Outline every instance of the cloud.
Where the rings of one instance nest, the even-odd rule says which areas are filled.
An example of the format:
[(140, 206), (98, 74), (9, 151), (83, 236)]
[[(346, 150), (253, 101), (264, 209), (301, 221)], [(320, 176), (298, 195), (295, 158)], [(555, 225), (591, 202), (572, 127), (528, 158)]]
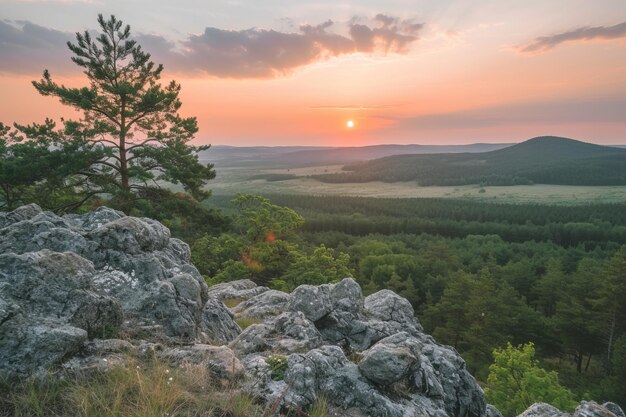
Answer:
[(200, 35), (191, 35), (184, 43), (185, 51), (181, 54), (188, 67), (197, 69), (220, 77), (243, 78), (270, 78), (291, 73), (295, 69), (336, 56), (357, 53), (405, 53), (409, 45), (418, 39), (418, 33), (423, 25), (378, 14), (372, 26), (353, 22), (349, 24), (349, 35), (342, 35), (329, 31), (335, 24), (330, 20), (316, 26), (308, 25), (301, 25), (298, 32), (280, 32), (265, 29), (227, 30), (209, 27)]
[(582, 27), (570, 31), (548, 36), (537, 37), (533, 41), (526, 45), (519, 46), (517, 50), (522, 53), (534, 53), (543, 52), (553, 48), (563, 43), (580, 41), (603, 40), (610, 40), (622, 38), (626, 38), (626, 21), (612, 26)]
[[(185, 73), (201, 73), (224, 78), (272, 78), (288, 74), (299, 68), (334, 57), (358, 53), (405, 54), (412, 43), (416, 41), (423, 24), (379, 14), (371, 22), (359, 23), (354, 19), (348, 23), (346, 35), (332, 31), (337, 25), (330, 20), (317, 25), (302, 24), (296, 31), (284, 32), (268, 29), (253, 28), (241, 30), (227, 30), (209, 26), (200, 34), (191, 34), (177, 44), (159, 35), (135, 34), (135, 37), (145, 50), (151, 53), (156, 61), (165, 64), (166, 68)], [(74, 38), (73, 34), (58, 31), (26, 22), (16, 22), (0, 21), (0, 71), (19, 73), (39, 72), (45, 67), (53, 71), (75, 71), (65, 42)]]
[(66, 45), (67, 41), (73, 38), (72, 34), (55, 30), (24, 21), (11, 23), (0, 20), (0, 72), (39, 73), (46, 67), (55, 71), (65, 72), (74, 66), (70, 60), (71, 54)]

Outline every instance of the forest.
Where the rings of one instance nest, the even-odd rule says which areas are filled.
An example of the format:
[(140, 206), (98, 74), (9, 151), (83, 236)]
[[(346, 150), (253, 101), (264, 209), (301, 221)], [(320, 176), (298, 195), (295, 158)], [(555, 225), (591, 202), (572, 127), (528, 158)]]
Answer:
[(353, 183), (376, 181), (390, 182), (405, 181), (415, 181), (422, 186), (436, 185), (451, 186), (478, 184), (498, 186), (509, 185), (547, 184), (570, 185), (626, 185), (626, 151), (620, 148), (596, 145), (571, 139), (556, 137), (537, 137), (507, 148), (476, 154), (467, 153), (422, 155), (397, 155), (348, 165), (343, 168), (345, 172), (316, 175), (312, 177), (324, 182), (337, 183)]
[(334, 282), (344, 275), (354, 276), (368, 294), (387, 287), (410, 300), (425, 328), (439, 340), (456, 348), (480, 381), (487, 381), (494, 349), (532, 343), (543, 367), (559, 372), (561, 383), (581, 398), (591, 397), (621, 402), (625, 400), (619, 383), (626, 374), (626, 310), (621, 300), (626, 299), (626, 248), (624, 244), (625, 210), (615, 205), (559, 206), (489, 204), (458, 200), (416, 199), (387, 199), (332, 197), (272, 196), (270, 200), (259, 197), (239, 196), (231, 206), (226, 196), (215, 196), (211, 200), (229, 213), (236, 231), (264, 224), (271, 238), (259, 232), (242, 238), (240, 233), (226, 233), (216, 237), (204, 236), (191, 245), (195, 263), (211, 282), (227, 279), (248, 278), (279, 289), (290, 290), (299, 284)]

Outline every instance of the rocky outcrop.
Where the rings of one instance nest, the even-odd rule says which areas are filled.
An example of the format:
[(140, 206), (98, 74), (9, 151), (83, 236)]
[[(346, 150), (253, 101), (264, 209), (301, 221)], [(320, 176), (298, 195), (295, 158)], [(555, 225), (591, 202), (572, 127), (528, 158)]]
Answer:
[[(360, 287), (354, 280), (347, 278), (334, 285), (300, 286), (287, 297), (281, 296), (281, 303), (287, 298), (285, 311), (247, 328), (229, 345), (239, 356), (247, 358), (242, 361), (251, 382), (251, 391), (273, 401), (277, 398), (290, 408), (307, 408), (320, 396), (327, 398), (338, 409), (351, 411), (352, 415), (389, 416), (446, 415), (452, 417), (483, 417), (487, 411), (482, 390), (466, 369), (464, 361), (454, 349), (438, 344), (429, 336), (424, 334), (409, 302), (390, 291), (384, 290), (363, 299)], [(270, 355), (286, 355), (287, 363), (283, 379), (277, 380), (268, 377), (269, 365), (263, 360)], [(239, 311), (254, 311), (256, 307), (265, 305), (264, 292), (250, 297), (233, 309)], [(231, 294), (235, 290), (224, 290), (230, 284), (222, 284), (220, 291)], [(252, 287), (246, 286), (245, 291), (252, 292)], [(242, 287), (238, 282), (232, 286)]]
[(619, 405), (609, 402), (603, 404), (599, 404), (593, 401), (582, 401), (580, 405), (575, 409), (573, 413), (566, 413), (549, 404), (543, 403), (536, 403), (531, 406), (517, 417), (624, 417), (624, 412)]
[[(388, 289), (363, 297), (359, 284), (349, 277), (334, 285), (300, 286), (290, 294), (255, 285), (250, 279), (208, 286), (190, 261), (188, 245), (170, 236), (168, 229), (154, 220), (131, 217), (105, 207), (84, 215), (57, 216), (32, 205), (0, 215), (0, 374), (12, 380), (57, 369), (78, 373), (98, 372), (127, 363), (132, 358), (159, 358), (170, 366), (194, 365), (228, 386), (240, 382), (244, 390), (273, 405), (292, 410), (308, 409), (319, 397), (327, 398), (333, 416), (441, 417), (502, 417), (496, 408), (485, 403), (483, 392), (466, 368), (464, 361), (453, 348), (440, 344), (424, 332), (409, 302)], [(534, 404), (522, 417), (626, 417), (616, 404), (585, 402), (571, 415), (546, 404)], [(242, 331), (234, 319), (253, 323)]]
[(190, 253), (187, 244), (171, 237), (168, 229), (154, 220), (126, 216), (120, 212), (102, 207), (88, 214), (59, 217), (30, 204), (9, 213), (0, 213), (0, 374), (13, 378), (43, 372), (77, 354), (89, 339), (110, 338), (122, 333), (131, 338), (143, 338), (189, 342), (211, 341), (225, 343), (235, 338), (240, 331), (231, 314), (222, 303), (209, 297), (208, 287), (194, 266), (189, 261)]

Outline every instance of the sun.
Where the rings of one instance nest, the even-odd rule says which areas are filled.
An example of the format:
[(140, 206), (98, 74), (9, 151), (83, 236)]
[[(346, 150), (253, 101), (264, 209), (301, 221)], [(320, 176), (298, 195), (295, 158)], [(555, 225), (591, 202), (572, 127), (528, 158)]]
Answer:
[(349, 128), (354, 128), (355, 124), (353, 120), (349, 120), (346, 122), (346, 126)]

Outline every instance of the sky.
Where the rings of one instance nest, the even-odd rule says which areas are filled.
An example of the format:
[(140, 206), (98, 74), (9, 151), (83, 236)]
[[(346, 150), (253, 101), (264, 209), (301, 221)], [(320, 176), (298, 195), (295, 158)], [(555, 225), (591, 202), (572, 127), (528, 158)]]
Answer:
[(535, 136), (558, 135), (603, 144), (626, 144), (626, 0), (338, 0), (334, 1), (282, 0), (0, 0), (0, 121), (26, 123), (80, 116), (51, 98), (39, 96), (30, 82), (49, 69), (55, 81), (74, 86), (86, 85), (86, 78), (70, 60), (71, 54), (65, 45), (80, 31), (97, 29), (97, 14), (114, 15), (131, 26), (134, 38), (164, 67), (163, 79), (181, 82), (182, 116), (197, 116), (200, 129), (194, 143), (237, 146), (272, 145), (354, 146), (387, 143), (453, 144), (519, 142)]

